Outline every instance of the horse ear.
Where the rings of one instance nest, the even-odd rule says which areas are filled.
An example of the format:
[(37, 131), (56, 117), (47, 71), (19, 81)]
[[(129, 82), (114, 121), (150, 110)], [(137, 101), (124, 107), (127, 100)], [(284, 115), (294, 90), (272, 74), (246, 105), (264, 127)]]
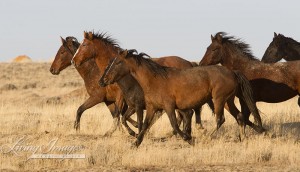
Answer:
[(222, 43), (222, 39), (223, 39), (221, 35), (222, 34), (218, 34), (217, 33), (216, 38), (219, 43)]
[(90, 40), (94, 39), (93, 38), (93, 34), (94, 33), (90, 32), (88, 34)]
[(211, 35), (211, 41), (214, 41), (215, 37), (214, 39), (213, 35)]
[(63, 46), (66, 42), (66, 40), (65, 40), (60, 36), (62, 43)]
[(84, 31), (84, 38), (87, 39), (88, 39), (88, 33)]
[(274, 38), (278, 36), (276, 32), (274, 32)]
[(125, 50), (120, 53), (121, 57), (122, 58), (126, 58), (127, 54), (128, 54), (128, 50), (127, 49)]

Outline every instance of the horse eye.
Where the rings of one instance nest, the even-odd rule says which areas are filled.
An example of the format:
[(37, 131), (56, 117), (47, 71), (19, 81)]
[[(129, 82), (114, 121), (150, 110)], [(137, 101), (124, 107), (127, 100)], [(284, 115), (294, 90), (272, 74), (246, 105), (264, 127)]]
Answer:
[(61, 54), (64, 54), (64, 51), (62, 51)]
[(215, 51), (219, 48), (215, 48), (211, 51)]

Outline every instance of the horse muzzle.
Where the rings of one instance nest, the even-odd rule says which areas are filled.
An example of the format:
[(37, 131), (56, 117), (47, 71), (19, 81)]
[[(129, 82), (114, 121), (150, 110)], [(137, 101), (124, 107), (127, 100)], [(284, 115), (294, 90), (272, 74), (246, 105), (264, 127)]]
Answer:
[(55, 68), (50, 68), (50, 72), (54, 75), (57, 75), (61, 72), (58, 70), (53, 69)]
[(106, 87), (108, 84), (103, 80), (105, 79), (100, 79), (98, 83), (101, 87)]

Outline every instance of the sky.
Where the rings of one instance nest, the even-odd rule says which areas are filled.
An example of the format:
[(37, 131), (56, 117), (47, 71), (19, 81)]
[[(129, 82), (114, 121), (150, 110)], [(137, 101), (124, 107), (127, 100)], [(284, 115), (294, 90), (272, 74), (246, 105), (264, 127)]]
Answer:
[(80, 42), (83, 38), (83, 31), (106, 32), (118, 41), (121, 47), (125, 49), (136, 49), (140, 52), (144, 52), (154, 57), (176, 55), (191, 61), (200, 61), (211, 41), (210, 35), (220, 31), (224, 31), (243, 40), (250, 45), (254, 55), (260, 59), (271, 41), (275, 32), (283, 34), (296, 40), (300, 40), (300, 15), (299, 11), (300, 1), (296, 0), (250, 0), (246, 1), (238, 0), (184, 0), (87, 0), (83, 1), (77, 0), (0, 0), (0, 62), (8, 62), (18, 55), (27, 55), (36, 61), (51, 61), (55, 56), (57, 51), (61, 44), (60, 37), (75, 36)]

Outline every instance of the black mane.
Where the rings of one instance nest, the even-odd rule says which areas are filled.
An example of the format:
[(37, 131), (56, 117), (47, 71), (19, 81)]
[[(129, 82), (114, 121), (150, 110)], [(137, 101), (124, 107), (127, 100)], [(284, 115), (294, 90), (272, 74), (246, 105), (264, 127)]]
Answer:
[(259, 60), (255, 57), (254, 57), (250, 48), (250, 45), (244, 42), (241, 39), (237, 38), (233, 37), (235, 36), (227, 36), (227, 33), (223, 32), (218, 32), (217, 34), (216, 32), (215, 38), (217, 35), (221, 35), (222, 37), (223, 44), (224, 43), (228, 43), (232, 45), (239, 50), (245, 55), (245, 57), (249, 58), (251, 60)]
[(119, 45), (118, 41), (110, 36), (110, 35), (107, 34), (107, 32), (103, 32), (99, 33), (99, 32), (96, 33), (92, 32), (94, 38), (97, 39), (101, 40), (102, 41), (107, 45), (110, 45), (118, 50), (122, 50)]
[(75, 47), (77, 50), (78, 48), (80, 45), (80, 44), (76, 38), (72, 36), (68, 36), (67, 38), (66, 36), (66, 40), (67, 42), (71, 41)]
[[(144, 53), (134, 54), (130, 52), (129, 52), (126, 57), (127, 58), (133, 58), (138, 66), (142, 65), (143, 64), (151, 71), (152, 71), (155, 77), (159, 75), (160, 76), (164, 78), (166, 78), (168, 77), (168, 73), (167, 70), (169, 67), (162, 66), (158, 64), (149, 58), (151, 56)], [(148, 58), (144, 58), (147, 57), (149, 57)]]
[(295, 45), (300, 46), (300, 43), (292, 38), (291, 37), (287, 37), (282, 34), (278, 34), (277, 38), (279, 38), (280, 42), (282, 40), (288, 43), (294, 44)]

